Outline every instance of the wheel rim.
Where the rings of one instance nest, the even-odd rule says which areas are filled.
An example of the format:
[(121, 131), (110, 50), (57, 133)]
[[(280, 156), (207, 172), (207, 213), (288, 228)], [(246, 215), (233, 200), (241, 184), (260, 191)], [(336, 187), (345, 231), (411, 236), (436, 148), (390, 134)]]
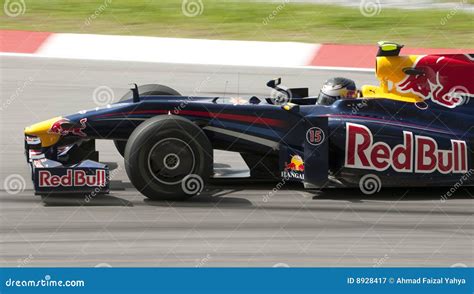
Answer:
[(195, 156), (191, 147), (183, 140), (176, 138), (167, 138), (161, 140), (153, 145), (148, 155), (148, 168), (153, 177), (160, 182), (169, 185), (179, 184), (183, 178), (190, 174), (192, 174), (195, 166)]

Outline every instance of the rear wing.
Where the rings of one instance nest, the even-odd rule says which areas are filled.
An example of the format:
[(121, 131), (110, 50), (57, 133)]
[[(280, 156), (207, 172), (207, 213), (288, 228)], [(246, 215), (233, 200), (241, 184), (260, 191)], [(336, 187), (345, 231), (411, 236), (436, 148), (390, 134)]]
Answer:
[(369, 98), (387, 98), (407, 102), (428, 104), (432, 102), (449, 108), (453, 108), (467, 103), (470, 98), (474, 97), (474, 83), (472, 79), (474, 75), (474, 54), (443, 54), (421, 55), (399, 55), (403, 45), (387, 42), (379, 42), (379, 48), (376, 59), (376, 76), (380, 82), (380, 86), (364, 86), (362, 89), (363, 96)]

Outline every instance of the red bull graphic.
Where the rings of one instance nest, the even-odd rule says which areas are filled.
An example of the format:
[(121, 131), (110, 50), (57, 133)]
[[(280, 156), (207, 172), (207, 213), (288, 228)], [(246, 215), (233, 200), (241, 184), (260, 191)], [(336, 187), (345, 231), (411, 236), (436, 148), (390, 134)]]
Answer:
[(416, 135), (408, 131), (403, 131), (403, 143), (395, 146), (392, 148), (384, 142), (375, 142), (371, 131), (365, 126), (352, 123), (346, 123), (346, 144), (345, 167), (382, 171), (387, 170), (389, 167), (398, 172), (432, 173), (436, 171), (443, 174), (454, 173), (466, 173), (468, 169), (468, 160), (467, 145), (465, 141), (459, 140), (451, 140), (451, 148), (447, 150), (440, 149), (436, 141), (431, 137)]
[(406, 78), (396, 85), (397, 89), (400, 93), (412, 93), (426, 100), (430, 100), (440, 105), (451, 108), (467, 103), (469, 99), (474, 97), (474, 59), (473, 55), (465, 54), (457, 54), (455, 55), (429, 55), (419, 56), (416, 60), (412, 68), (405, 68), (402, 70), (407, 74)]
[(88, 174), (83, 170), (78, 170), (68, 169), (64, 175), (53, 175), (50, 171), (46, 170), (40, 170), (38, 173), (38, 187), (60, 187), (80, 187), (84, 186), (91, 187), (105, 187), (107, 183), (106, 175), (106, 171), (102, 169), (96, 170), (94, 174)]
[(88, 136), (83, 131), (86, 127), (87, 118), (84, 118), (79, 121), (80, 125), (79, 126), (69, 127), (64, 127), (65, 124), (71, 124), (70, 120), (63, 118), (62, 118), (57, 121), (53, 123), (48, 131), (48, 133), (53, 134), (58, 134), (64, 136), (70, 134), (77, 136), (84, 137)]
[(287, 178), (292, 178), (297, 179), (304, 180), (304, 162), (301, 156), (297, 155), (293, 155), (289, 163), (285, 163), (284, 171), (282, 173), (282, 177)]

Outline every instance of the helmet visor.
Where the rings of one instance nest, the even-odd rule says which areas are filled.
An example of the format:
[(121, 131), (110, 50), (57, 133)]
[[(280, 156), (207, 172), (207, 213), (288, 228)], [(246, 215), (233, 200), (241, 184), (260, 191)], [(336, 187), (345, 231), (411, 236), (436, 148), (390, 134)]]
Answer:
[(334, 103), (339, 97), (331, 96), (326, 94), (321, 91), (320, 92), (317, 99), (316, 104), (319, 105), (330, 105)]

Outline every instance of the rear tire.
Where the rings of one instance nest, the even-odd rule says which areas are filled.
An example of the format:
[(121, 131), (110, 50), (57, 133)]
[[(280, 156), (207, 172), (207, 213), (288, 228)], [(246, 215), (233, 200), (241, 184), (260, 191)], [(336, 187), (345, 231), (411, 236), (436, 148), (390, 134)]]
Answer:
[(125, 169), (132, 183), (142, 194), (151, 199), (158, 200), (183, 200), (200, 193), (211, 174), (213, 166), (212, 146), (202, 129), (189, 120), (181, 117), (169, 115), (152, 117), (138, 126), (131, 135), (126, 145), (125, 152)]
[[(174, 89), (164, 85), (156, 84), (146, 84), (138, 87), (138, 92), (139, 90), (140, 95), (147, 95), (168, 96), (182, 96), (179, 92)], [(128, 140), (114, 140), (114, 144), (117, 150), (122, 157), (124, 156), (125, 148)], [(130, 89), (125, 95), (120, 98), (119, 102), (125, 101), (133, 98), (133, 94)]]

